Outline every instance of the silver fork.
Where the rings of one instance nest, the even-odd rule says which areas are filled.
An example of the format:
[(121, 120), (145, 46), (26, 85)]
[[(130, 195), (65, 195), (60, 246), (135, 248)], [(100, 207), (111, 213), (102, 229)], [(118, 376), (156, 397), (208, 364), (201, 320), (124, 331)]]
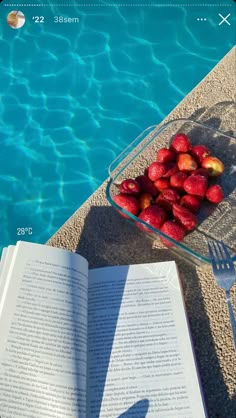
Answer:
[(232, 330), (234, 344), (234, 348), (236, 351), (236, 320), (233, 309), (230, 297), (230, 290), (235, 283), (236, 279), (236, 273), (234, 265), (228, 249), (226, 245), (221, 241), (209, 241), (208, 244), (209, 252), (212, 264), (213, 272), (218, 286), (222, 288), (225, 292), (228, 309)]

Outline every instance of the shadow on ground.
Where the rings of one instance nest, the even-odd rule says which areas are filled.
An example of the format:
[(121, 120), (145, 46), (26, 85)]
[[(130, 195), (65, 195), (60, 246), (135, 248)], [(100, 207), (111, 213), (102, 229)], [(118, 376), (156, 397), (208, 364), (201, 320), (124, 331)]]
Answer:
[[(113, 208), (104, 206), (100, 207), (94, 206), (90, 210), (85, 221), (84, 228), (76, 251), (86, 257), (91, 268), (115, 265), (123, 265), (161, 261), (173, 260), (177, 262), (183, 287), (189, 321), (192, 334), (192, 339), (208, 413), (210, 418), (235, 418), (236, 404), (236, 394), (233, 398), (229, 397), (215, 349), (208, 318), (205, 308), (196, 266), (188, 262), (183, 258), (162, 247), (154, 248), (152, 239), (141, 232), (133, 225), (119, 215)], [(222, 132), (229, 136), (236, 136), (235, 115), (235, 104), (231, 101), (218, 103), (209, 109), (203, 108), (197, 109), (188, 119), (195, 120)], [(226, 181), (224, 185), (226, 196), (230, 196), (236, 185), (235, 173), (236, 157), (235, 142), (223, 134), (218, 133), (213, 146), (215, 154), (222, 153), (222, 144), (224, 144), (223, 161), (227, 161), (224, 174)], [(117, 418), (145, 418), (148, 411), (148, 400), (140, 400)], [(204, 132), (204, 128), (194, 127), (190, 133), (191, 139), (197, 143), (204, 139), (205, 144), (215, 139), (213, 131)], [(98, 404), (101, 405), (103, 391), (109, 360), (109, 351), (103, 382), (99, 392)], [(109, 344), (112, 349), (112, 338)], [(100, 415), (98, 409), (96, 418)]]
[[(180, 127), (179, 131), (184, 130), (189, 136), (193, 145), (201, 143), (208, 147), (212, 155), (218, 157), (224, 164), (225, 168), (223, 174), (216, 178), (209, 178), (209, 185), (216, 184), (220, 184), (224, 192), (224, 201), (217, 205), (205, 201), (198, 214), (198, 234), (194, 230), (195, 242), (202, 254), (207, 254), (207, 238), (219, 240), (223, 238), (235, 256), (236, 248), (235, 244), (236, 240), (234, 229), (231, 227), (235, 222), (236, 192), (235, 186), (236, 182), (236, 104), (230, 100), (223, 102), (219, 102), (210, 108), (201, 108), (196, 110), (188, 119), (203, 124), (204, 126), (196, 124), (190, 125), (188, 121)], [(190, 242), (186, 236), (186, 244), (190, 246)]]
[(192, 333), (192, 338), (206, 402), (209, 418), (235, 418), (236, 402), (236, 397), (230, 400), (215, 350), (210, 328), (208, 317), (206, 313), (197, 271), (195, 266), (164, 248), (153, 248), (153, 241), (125, 219), (122, 218), (113, 208), (104, 206), (98, 207), (91, 207), (86, 219), (83, 231), (77, 247), (77, 252), (87, 258), (89, 262), (90, 268), (115, 265), (122, 265), (172, 260), (177, 262), (183, 286), (188, 316)]

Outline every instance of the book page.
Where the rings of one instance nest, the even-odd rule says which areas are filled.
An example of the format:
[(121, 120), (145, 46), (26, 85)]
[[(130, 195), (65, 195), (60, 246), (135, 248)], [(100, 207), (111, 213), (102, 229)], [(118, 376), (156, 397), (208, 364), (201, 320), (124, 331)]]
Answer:
[(1, 281), (1, 275), (3, 268), (6, 258), (7, 252), (7, 247), (6, 247), (4, 248), (3, 249), (1, 254), (0, 265), (0, 283)]
[(15, 246), (8, 246), (8, 247), (3, 249), (1, 261), (0, 272), (0, 304), (1, 302), (1, 301), (3, 290), (4, 289), (7, 276), (11, 263), (12, 258), (14, 253)]
[(2, 263), (5, 258), (7, 251), (7, 247), (4, 247), (2, 250), (2, 252), (0, 258), (0, 272), (1, 274)]
[(159, 263), (98, 269), (89, 271), (88, 358), (88, 417), (111, 418), (201, 418), (206, 417), (202, 401), (185, 312), (176, 266), (174, 262)]
[(86, 380), (87, 358), (87, 292), (88, 282), (87, 278), (88, 268), (86, 260), (78, 255), (64, 250), (36, 244), (21, 242), (15, 247), (11, 265), (5, 283), (0, 302), (0, 417), (5, 418), (86, 418)]

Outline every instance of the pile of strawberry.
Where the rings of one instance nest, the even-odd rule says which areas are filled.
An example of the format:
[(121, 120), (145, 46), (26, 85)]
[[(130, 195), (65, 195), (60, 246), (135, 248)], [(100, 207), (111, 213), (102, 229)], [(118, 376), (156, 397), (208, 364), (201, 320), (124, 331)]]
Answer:
[[(181, 241), (187, 232), (192, 230), (197, 226), (198, 222), (196, 214), (205, 200), (215, 204), (219, 203), (224, 197), (223, 191), (220, 185), (214, 181), (224, 172), (224, 165), (216, 156), (211, 156), (211, 151), (204, 145), (200, 145), (192, 146), (188, 136), (182, 133), (178, 133), (174, 137), (169, 148), (162, 148), (158, 150), (155, 160), (150, 166), (146, 168), (144, 174), (139, 176), (134, 179), (127, 179), (122, 182), (119, 187), (119, 193), (113, 197), (114, 202), (119, 206), (147, 223), (177, 241)], [(148, 232), (153, 232), (147, 227), (138, 222), (137, 225), (141, 230)], [(170, 240), (161, 239), (163, 244), (167, 246), (171, 246)], [(119, 212), (126, 218), (126, 214)]]

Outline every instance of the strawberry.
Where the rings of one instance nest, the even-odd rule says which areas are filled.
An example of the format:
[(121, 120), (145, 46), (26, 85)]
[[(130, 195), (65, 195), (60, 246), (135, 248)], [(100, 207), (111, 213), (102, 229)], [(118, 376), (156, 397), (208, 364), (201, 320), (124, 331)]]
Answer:
[(185, 229), (189, 230), (193, 230), (197, 225), (197, 219), (196, 217), (191, 211), (184, 207), (178, 204), (173, 204), (173, 209), (172, 207), (174, 217)]
[(177, 157), (177, 164), (180, 171), (188, 172), (191, 171), (196, 170), (198, 167), (198, 165), (194, 158), (188, 153), (179, 153)]
[(145, 193), (149, 193), (153, 196), (155, 196), (158, 194), (158, 190), (157, 189), (150, 179), (146, 176), (145, 175), (141, 175), (135, 178), (135, 180), (139, 183), (141, 191), (141, 192)]
[(185, 153), (191, 150), (191, 144), (189, 139), (188, 136), (182, 133), (180, 133), (175, 135), (171, 143), (170, 149), (178, 153), (180, 152)]
[(148, 176), (150, 180), (155, 181), (159, 178), (163, 176), (167, 170), (167, 168), (165, 164), (160, 162), (154, 162), (149, 166), (148, 171)]
[(183, 196), (182, 197), (180, 201), (180, 205), (188, 209), (192, 212), (195, 213), (197, 213), (200, 208), (201, 204), (201, 200), (195, 196), (193, 195), (189, 195), (187, 194)]
[(126, 179), (120, 184), (119, 189), (120, 193), (124, 193), (136, 195), (137, 196), (140, 192), (140, 186), (138, 182), (132, 179)]
[(207, 200), (213, 203), (218, 203), (222, 201), (224, 197), (223, 188), (222, 190), (221, 186), (216, 184), (211, 186), (207, 189), (206, 194), (205, 196)]
[(201, 144), (198, 145), (194, 146), (193, 146), (191, 150), (191, 153), (195, 159), (199, 164), (201, 163), (203, 159), (209, 155), (210, 155), (210, 150), (205, 146)]
[(154, 183), (155, 187), (160, 191), (161, 191), (170, 187), (170, 183), (168, 178), (161, 178), (157, 179)]
[(180, 200), (180, 196), (178, 192), (174, 189), (168, 188), (170, 189), (163, 190), (162, 195), (164, 198), (174, 203), (178, 202)]
[(142, 210), (151, 205), (152, 201), (152, 199), (153, 199), (151, 194), (149, 193), (142, 193), (139, 198), (138, 200), (139, 202), (139, 206), (140, 210)]
[(224, 170), (224, 165), (221, 160), (220, 161), (217, 157), (207, 156), (207, 157), (203, 159), (201, 164), (203, 168), (207, 169), (209, 173), (209, 176), (214, 177), (216, 177), (222, 174)]
[[(185, 230), (182, 225), (178, 224), (179, 223), (174, 220), (167, 220), (162, 226), (160, 230), (162, 232), (167, 235), (171, 238), (178, 242), (182, 240), (183, 239), (185, 234)], [(167, 239), (163, 238), (165, 237), (160, 237), (161, 242), (167, 247), (170, 247), (174, 245), (172, 242)]]
[(178, 192), (174, 189), (169, 188), (162, 191), (162, 193), (157, 197), (155, 201), (158, 205), (162, 207), (168, 212), (172, 210), (172, 206), (174, 203), (178, 203), (180, 200), (180, 196)]
[(158, 150), (156, 160), (159, 162), (165, 163), (168, 162), (174, 162), (176, 157), (176, 153), (174, 151), (167, 148), (160, 148), (162, 149)]
[(201, 198), (204, 198), (207, 188), (207, 182), (208, 184), (206, 177), (198, 174), (196, 175), (191, 175), (185, 180), (184, 185), (184, 189), (187, 193), (191, 195), (195, 195)]
[(162, 176), (165, 178), (171, 177), (173, 175), (179, 171), (177, 164), (175, 163), (169, 162), (171, 163), (166, 163), (166, 169), (167, 169), (164, 175)]
[(209, 174), (209, 173), (207, 169), (200, 167), (202, 168), (199, 168), (191, 172), (191, 174), (197, 174), (202, 175), (206, 177), (208, 180)]
[(178, 172), (170, 177), (170, 185), (176, 189), (182, 191), (180, 190), (184, 190), (183, 183), (184, 185), (184, 182), (187, 178), (188, 177), (186, 173), (180, 172)]
[[(134, 215), (137, 215), (139, 211), (139, 204), (137, 198), (131, 195), (121, 193), (123, 194), (118, 194), (113, 197), (114, 202), (119, 206), (129, 212)], [(122, 216), (126, 218), (128, 218), (128, 215), (124, 214), (123, 212), (119, 211)]]
[[(151, 205), (153, 206), (150, 206), (145, 209), (140, 213), (139, 218), (155, 228), (159, 229), (162, 225), (166, 218), (166, 214), (164, 209), (155, 205)], [(152, 232), (149, 228), (137, 222), (137, 226), (143, 231), (148, 232)]]

